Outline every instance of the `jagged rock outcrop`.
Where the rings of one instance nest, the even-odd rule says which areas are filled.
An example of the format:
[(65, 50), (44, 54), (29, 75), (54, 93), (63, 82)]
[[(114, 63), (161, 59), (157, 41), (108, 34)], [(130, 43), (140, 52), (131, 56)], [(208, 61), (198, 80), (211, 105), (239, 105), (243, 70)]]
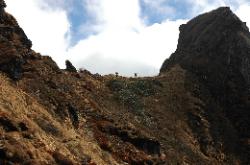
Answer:
[[(244, 81), (249, 85), (249, 63), (250, 35), (249, 30), (245, 23), (240, 20), (228, 7), (223, 7), (216, 10), (206, 13), (195, 18), (180, 27), (180, 33), (178, 45), (176, 52), (168, 59), (164, 63), (161, 68), (161, 72), (163, 72), (173, 65), (177, 63), (194, 72), (202, 72), (205, 78), (206, 74), (213, 73), (224, 75), (223, 77), (219, 77), (224, 82), (228, 76), (223, 74), (225, 73), (229, 74), (232, 69), (232, 73), (237, 70), (244, 79)], [(216, 70), (224, 72), (212, 72)]]
[(247, 141), (250, 137), (250, 66), (250, 34), (245, 22), (243, 22), (231, 11), (229, 7), (222, 7), (212, 11), (198, 16), (190, 21), (186, 24), (180, 26), (180, 32), (177, 50), (163, 64), (161, 68), (161, 74), (165, 73), (174, 66), (179, 65), (190, 73), (196, 76), (202, 84), (209, 92), (215, 100), (218, 105), (221, 106), (223, 112), (234, 128), (237, 132), (237, 136), (243, 141)]

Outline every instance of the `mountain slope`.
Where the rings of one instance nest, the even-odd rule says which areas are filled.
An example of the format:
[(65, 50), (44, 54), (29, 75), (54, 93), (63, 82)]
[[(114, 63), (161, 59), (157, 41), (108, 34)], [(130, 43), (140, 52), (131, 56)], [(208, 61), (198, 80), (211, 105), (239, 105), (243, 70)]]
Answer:
[[(207, 25), (211, 23), (211, 27), (217, 30), (222, 30), (226, 27), (232, 27), (236, 19), (239, 24), (235, 28), (239, 35), (230, 35), (233, 41), (247, 42), (248, 32), (244, 25), (241, 29), (242, 22), (227, 8), (221, 8), (198, 17), (182, 27), (177, 51), (164, 63), (159, 76), (140, 78), (128, 78), (112, 75), (102, 76), (83, 70), (76, 72), (73, 66), (67, 61), (68, 70), (61, 70), (49, 56), (42, 56), (31, 49), (32, 44), (13, 17), (4, 11), (5, 3), (0, 0), (0, 107), (0, 164), (57, 164), (61, 165), (82, 164), (90, 165), (131, 164), (137, 165), (144, 164), (248, 164), (249, 146), (249, 121), (247, 108), (248, 104), (246, 88), (248, 83), (245, 79), (248, 75), (248, 68), (244, 64), (243, 71), (246, 77), (238, 75), (240, 65), (234, 65), (234, 58), (238, 59), (235, 52), (238, 47), (227, 41), (222, 48), (218, 49), (215, 42), (206, 35), (212, 36), (206, 33), (214, 30), (209, 28), (196, 37), (196, 32), (204, 29), (203, 24)], [(220, 65), (228, 51), (219, 57), (219, 51), (230, 46), (232, 44), (231, 56), (232, 73)], [(229, 92), (225, 93), (230, 86), (224, 89), (224, 85), (219, 78), (226, 73), (233, 83)], [(228, 15), (227, 26), (222, 25), (215, 21), (225, 11)], [(218, 56), (217, 62), (220, 70), (213, 69), (213, 65), (204, 65), (214, 61), (212, 56)], [(205, 46), (200, 54), (195, 51), (200, 46), (200, 42), (208, 42), (212, 48)], [(236, 113), (234, 105), (242, 105), (240, 114)], [(223, 87), (219, 96), (214, 92), (217, 87)], [(206, 70), (210, 71), (205, 81), (202, 76)], [(230, 106), (226, 106), (232, 95), (234, 96)], [(239, 44), (245, 50), (247, 44)], [(234, 121), (230, 115), (238, 115)], [(217, 40), (223, 33), (218, 32)], [(246, 52), (243, 58), (249, 58)], [(194, 46), (186, 45), (193, 42)], [(212, 72), (219, 75), (213, 76)], [(224, 81), (229, 83), (228, 78)], [(195, 31), (187, 34), (191, 30)], [(208, 56), (207, 52), (212, 52)], [(223, 95), (224, 100), (220, 100)]]

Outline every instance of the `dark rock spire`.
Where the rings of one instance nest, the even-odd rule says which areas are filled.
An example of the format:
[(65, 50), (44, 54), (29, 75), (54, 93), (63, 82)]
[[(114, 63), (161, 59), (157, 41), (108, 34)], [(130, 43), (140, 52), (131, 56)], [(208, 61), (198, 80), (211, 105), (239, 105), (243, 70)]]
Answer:
[(200, 81), (206, 86), (212, 95), (225, 111), (227, 116), (239, 132), (241, 137), (250, 137), (250, 131), (246, 131), (250, 129), (250, 104), (249, 100), (250, 96), (250, 35), (249, 30), (245, 23), (240, 20), (228, 7), (221, 7), (216, 10), (203, 14), (191, 20), (186, 24), (180, 26), (180, 32), (177, 50), (171, 56), (171, 57), (164, 62), (161, 68), (161, 75), (168, 71), (173, 65), (178, 65), (197, 76)]

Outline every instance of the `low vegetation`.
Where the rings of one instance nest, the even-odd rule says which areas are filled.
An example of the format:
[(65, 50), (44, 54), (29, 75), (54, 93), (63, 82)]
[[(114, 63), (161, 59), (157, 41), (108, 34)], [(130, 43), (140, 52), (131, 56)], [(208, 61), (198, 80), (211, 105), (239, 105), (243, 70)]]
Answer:
[(133, 112), (137, 114), (139, 114), (143, 113), (144, 106), (143, 102), (143, 98), (151, 96), (156, 94), (158, 89), (158, 88), (162, 86), (161, 83), (155, 80), (148, 80), (134, 79), (130, 81), (126, 80), (117, 79), (113, 79), (107, 82), (107, 84), (110, 90), (114, 92), (114, 96), (117, 101), (123, 105), (121, 106), (125, 106)]

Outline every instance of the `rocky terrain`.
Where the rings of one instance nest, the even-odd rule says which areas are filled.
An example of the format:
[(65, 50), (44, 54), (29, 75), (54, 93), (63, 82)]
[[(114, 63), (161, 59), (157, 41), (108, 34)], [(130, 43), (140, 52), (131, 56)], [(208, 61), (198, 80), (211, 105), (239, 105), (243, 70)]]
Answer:
[(70, 62), (66, 60), (66, 69), (60, 69), (50, 57), (41, 55), (31, 50), (32, 44), (13, 16), (3, 11), (6, 6), (3, 0), (0, 0), (0, 164), (7, 165), (114, 165), (122, 164), (141, 165), (188, 165), (245, 164), (250, 164), (250, 90), (250, 33), (245, 24), (228, 8), (221, 8), (199, 16), (180, 27), (180, 36), (177, 50), (163, 63), (159, 77), (127, 78), (116, 75), (101, 76), (97, 74), (92, 74), (86, 70), (77, 70)]

